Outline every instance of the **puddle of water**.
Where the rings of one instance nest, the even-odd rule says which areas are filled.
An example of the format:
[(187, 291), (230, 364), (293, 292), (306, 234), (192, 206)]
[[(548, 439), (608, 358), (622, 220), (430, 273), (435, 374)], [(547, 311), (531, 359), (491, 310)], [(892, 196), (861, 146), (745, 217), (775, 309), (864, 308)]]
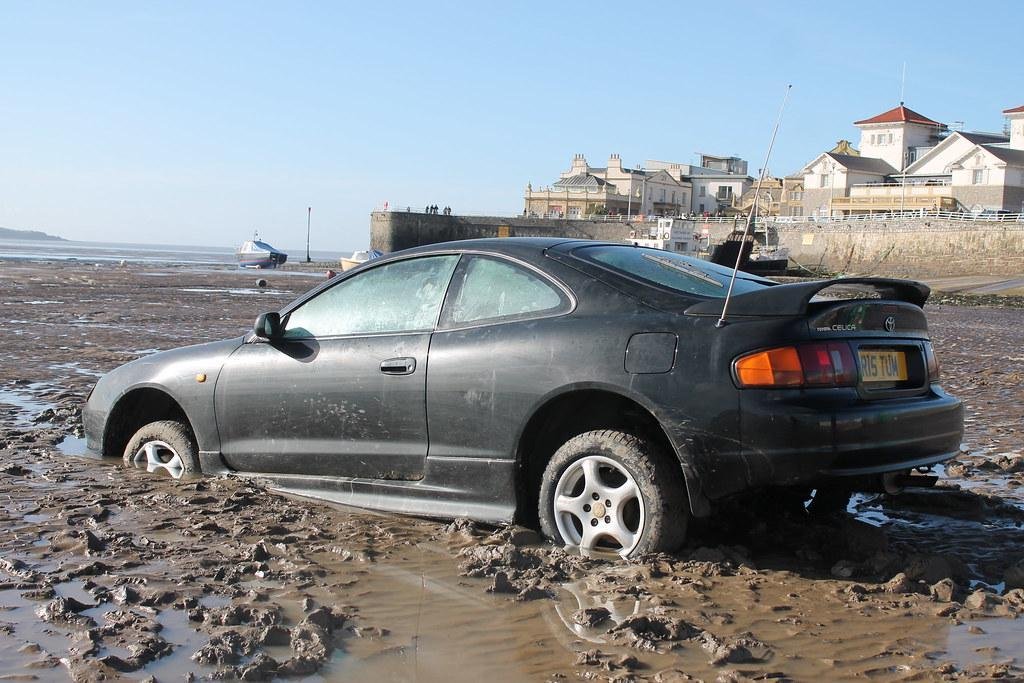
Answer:
[(181, 288), (180, 291), (192, 293), (208, 293), (240, 295), (264, 294), (275, 295), (286, 295), (290, 293), (282, 290), (254, 288), (241, 288), (229, 289), (207, 288)]
[[(32, 672), (45, 680), (60, 680), (65, 677), (56, 673), (65, 671), (60, 667), (48, 669), (26, 668), (43, 658), (44, 654), (21, 650), (26, 643), (36, 643), (48, 654), (58, 658), (67, 655), (72, 642), (71, 635), (86, 628), (65, 624), (44, 622), (37, 617), (36, 610), (47, 604), (47, 600), (36, 601), (26, 599), (16, 590), (0, 592), (0, 622), (15, 623), (14, 635), (0, 639), (0, 676), (17, 676)], [(82, 588), (81, 581), (55, 585), (56, 593), (63, 597), (72, 597), (86, 604), (95, 604), (95, 599)], [(111, 611), (115, 606), (106, 604), (84, 610), (83, 614), (101, 622), (104, 613)]]
[(105, 373), (81, 367), (77, 362), (66, 362), (62, 363), (52, 364), (48, 367), (53, 370), (65, 371), (69, 371), (80, 375), (97, 378), (102, 377)]
[[(942, 659), (949, 659), (959, 667), (983, 664), (1011, 662), (1017, 664), (1024, 661), (1021, 645), (1024, 641), (1024, 619), (994, 618), (983, 620), (975, 620), (954, 626), (950, 629), (946, 646), (946, 656)], [(981, 633), (972, 631), (980, 628)]]
[(30, 301), (18, 302), (4, 302), (4, 305), (44, 305), (63, 304), (63, 301), (51, 300), (28, 300)]
[(85, 438), (79, 437), (72, 435), (66, 435), (57, 443), (56, 447), (60, 453), (66, 456), (83, 457), (93, 459), (100, 459), (100, 456), (88, 451), (86, 445), (87, 443)]
[(32, 384), (23, 389), (7, 388), (0, 388), (0, 404), (12, 406), (16, 409), (14, 420), (15, 424), (22, 427), (31, 426), (37, 426), (42, 427), (51, 426), (47, 423), (36, 423), (32, 420), (45, 410), (54, 407), (50, 403), (43, 401), (32, 394)]

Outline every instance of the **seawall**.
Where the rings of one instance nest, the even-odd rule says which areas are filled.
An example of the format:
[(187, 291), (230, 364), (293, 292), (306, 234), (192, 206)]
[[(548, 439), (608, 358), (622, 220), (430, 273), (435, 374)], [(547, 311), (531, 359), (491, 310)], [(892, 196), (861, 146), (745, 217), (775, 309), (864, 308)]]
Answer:
[[(823, 268), (834, 272), (906, 277), (933, 277), (967, 275), (1019, 276), (1024, 273), (1024, 222), (962, 221), (925, 217), (899, 220), (865, 220), (823, 223), (772, 224), (769, 228), (770, 241), (788, 249), (792, 260), (809, 268)], [(374, 212), (371, 216), (371, 247), (387, 252), (444, 241), (489, 237), (530, 236), (556, 236), (613, 241), (628, 241), (630, 229), (645, 227), (642, 223), (630, 224), (611, 221), (557, 220), (535, 218), (478, 216), (448, 216), (406, 212)], [(720, 241), (733, 229), (733, 222), (718, 223), (696, 220), (689, 221), (695, 234), (707, 229), (713, 243)]]

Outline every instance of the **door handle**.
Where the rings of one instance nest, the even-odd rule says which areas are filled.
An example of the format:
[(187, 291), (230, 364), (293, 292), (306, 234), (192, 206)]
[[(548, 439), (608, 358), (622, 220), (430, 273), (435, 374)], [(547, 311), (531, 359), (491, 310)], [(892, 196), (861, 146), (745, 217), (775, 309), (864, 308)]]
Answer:
[(384, 360), (380, 363), (380, 372), (393, 375), (408, 375), (414, 373), (416, 366), (416, 362), (415, 358), (409, 357), (401, 357)]

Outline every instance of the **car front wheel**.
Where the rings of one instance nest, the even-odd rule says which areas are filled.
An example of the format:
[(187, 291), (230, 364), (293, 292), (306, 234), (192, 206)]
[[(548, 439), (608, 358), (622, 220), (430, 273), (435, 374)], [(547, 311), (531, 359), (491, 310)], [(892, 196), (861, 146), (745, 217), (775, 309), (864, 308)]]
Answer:
[(689, 513), (684, 481), (679, 466), (651, 442), (628, 433), (608, 429), (583, 433), (569, 440), (557, 450), (545, 468), (540, 490), (539, 513), (542, 531), (555, 542), (585, 552), (614, 552), (625, 558), (651, 552), (676, 550), (684, 541)]
[(132, 436), (125, 448), (123, 458), (126, 464), (135, 466), (151, 468), (160, 467), (165, 468), (173, 474), (191, 474), (199, 471), (198, 460), (198, 450), (191, 431), (187, 425), (175, 420), (163, 420), (146, 424)]

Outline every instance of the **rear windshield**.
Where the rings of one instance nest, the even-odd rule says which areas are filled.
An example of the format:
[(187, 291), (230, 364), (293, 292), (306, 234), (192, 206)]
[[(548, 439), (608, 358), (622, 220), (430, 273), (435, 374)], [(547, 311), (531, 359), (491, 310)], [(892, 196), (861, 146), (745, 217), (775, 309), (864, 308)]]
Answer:
[[(726, 297), (733, 270), (703, 260), (657, 249), (622, 245), (600, 245), (577, 248), (573, 252), (574, 256), (599, 265), (632, 278), (680, 292), (707, 297)], [(740, 272), (737, 277), (733, 293), (740, 294), (761, 289), (774, 283), (766, 279)]]

